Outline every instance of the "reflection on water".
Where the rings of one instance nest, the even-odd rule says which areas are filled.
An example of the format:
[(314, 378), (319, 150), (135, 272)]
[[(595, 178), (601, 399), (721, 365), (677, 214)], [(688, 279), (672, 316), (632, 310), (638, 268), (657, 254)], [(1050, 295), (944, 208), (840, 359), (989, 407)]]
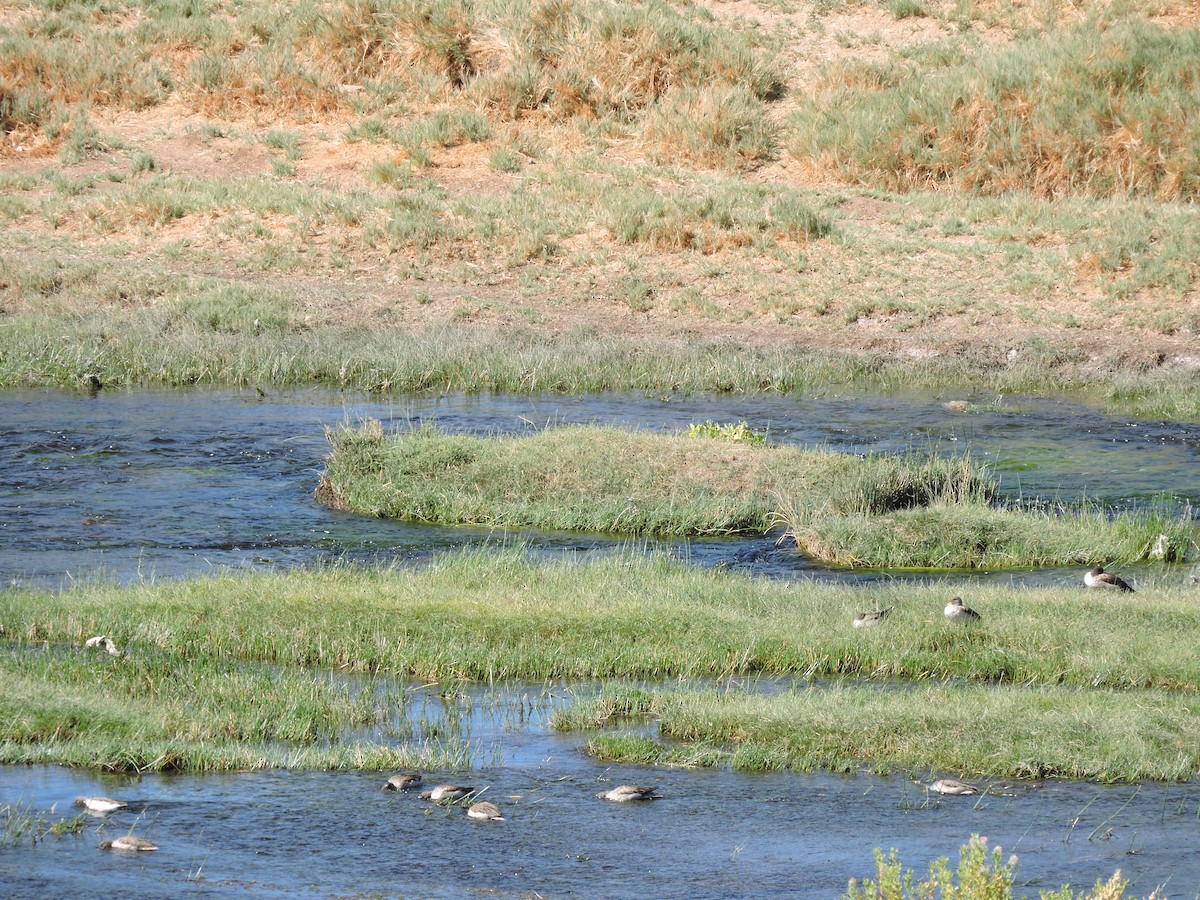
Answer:
[[(964, 413), (950, 412), (933, 397), (702, 397), (679, 400), (624, 396), (450, 397), (387, 402), (320, 392), (292, 392), (264, 398), (253, 392), (102, 392), (94, 397), (82, 393), (0, 392), (0, 510), (0, 583), (56, 584), (97, 575), (122, 580), (201, 573), (228, 566), (287, 566), (332, 560), (403, 561), (467, 543), (511, 539), (513, 535), (376, 520), (327, 510), (311, 498), (327, 450), (324, 428), (375, 416), (393, 430), (431, 422), (451, 431), (486, 433), (520, 431), (557, 423), (598, 423), (677, 431), (696, 421), (744, 421), (780, 442), (855, 452), (966, 452), (994, 468), (1008, 497), (1088, 498), (1109, 505), (1147, 504), (1166, 492), (1178, 502), (1200, 498), (1200, 425), (1126, 421), (1060, 401), (1034, 400)], [(880, 574), (828, 572), (768, 537), (662, 543), (700, 565), (724, 564), (767, 575), (872, 579)], [(521, 533), (520, 537), (548, 550), (594, 550), (618, 543), (597, 535)], [(1074, 581), (1079, 573), (1005, 574), (1000, 579)]]
[[(461, 808), (436, 809), (413, 794), (381, 791), (388, 773), (262, 772), (229, 775), (117, 777), (54, 767), (0, 767), (0, 803), (17, 800), (69, 817), (74, 796), (100, 793), (126, 800), (131, 807), (89, 823), (85, 833), (0, 850), (0, 884), (6, 897), (83, 897), (111, 891), (123, 897), (202, 896), (296, 897), (375, 896), (459, 897), (476, 894), (503, 897), (838, 897), (852, 877), (872, 876), (874, 847), (897, 848), (905, 864), (923, 874), (932, 859), (945, 855), (956, 865), (958, 849), (975, 832), (1019, 857), (1017, 896), (1072, 883), (1080, 889), (1120, 868), (1137, 897), (1166, 882), (1166, 897), (1200, 896), (1200, 785), (993, 784), (994, 795), (934, 798), (907, 776), (745, 775), (724, 771), (608, 767), (583, 755), (581, 737), (550, 732), (547, 716), (567, 695), (566, 687), (517, 686), (509, 689), (450, 695), (444, 708), (437, 687), (414, 693), (411, 716), (430, 719), (450, 717), (488, 762), (468, 773), (427, 773), (427, 784), (442, 778), (477, 786), (504, 811), (506, 822), (472, 822)], [(621, 783), (656, 784), (664, 800), (620, 806), (595, 799), (596, 792)], [(99, 852), (97, 843), (131, 831), (156, 841), (158, 853), (135, 855)]]

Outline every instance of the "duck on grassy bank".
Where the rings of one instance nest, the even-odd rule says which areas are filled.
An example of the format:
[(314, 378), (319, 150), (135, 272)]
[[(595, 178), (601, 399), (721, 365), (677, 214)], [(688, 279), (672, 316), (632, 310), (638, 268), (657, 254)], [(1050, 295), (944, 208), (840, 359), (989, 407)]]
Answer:
[(944, 609), (944, 615), (948, 620), (963, 623), (976, 622), (980, 620), (980, 615), (975, 611), (969, 607), (965, 606), (962, 598), (956, 596), (951, 599)]
[(872, 627), (880, 624), (890, 614), (892, 607), (881, 610), (871, 611), (861, 613), (856, 616), (853, 622), (853, 627), (857, 628)]
[(111, 655), (119, 655), (120, 651), (116, 644), (111, 638), (106, 635), (97, 635), (85, 641), (85, 648), (102, 647)]
[(1134, 588), (1122, 578), (1112, 573), (1105, 571), (1102, 566), (1096, 565), (1085, 573), (1083, 579), (1086, 587), (1090, 589), (1094, 588), (1099, 589), (1115, 590), (1123, 592), (1134, 592)]
[(630, 785), (621, 785), (612, 789), (596, 794), (597, 798), (619, 803), (638, 801), (645, 801), (662, 798), (656, 792), (658, 788)]

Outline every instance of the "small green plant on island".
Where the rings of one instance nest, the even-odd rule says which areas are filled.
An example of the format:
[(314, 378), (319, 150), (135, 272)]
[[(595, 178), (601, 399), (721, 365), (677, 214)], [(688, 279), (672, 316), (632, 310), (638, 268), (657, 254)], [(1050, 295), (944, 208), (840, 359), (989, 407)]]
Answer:
[(690, 437), (702, 437), (719, 439), (758, 445), (766, 444), (766, 435), (751, 429), (745, 421), (734, 423), (716, 423), (709, 419), (702, 423), (693, 423), (688, 426), (686, 435)]
[[(1013, 880), (1018, 858), (1012, 854), (1007, 862), (1003, 862), (1001, 847), (995, 847), (989, 855), (986, 836), (972, 835), (968, 843), (961, 848), (959, 865), (956, 873), (951, 871), (946, 856), (929, 863), (929, 878), (918, 883), (912, 870), (903, 871), (895, 848), (885, 857), (881, 849), (875, 849), (877, 881), (865, 878), (860, 886), (853, 878), (842, 900), (913, 900), (938, 897), (957, 900), (1014, 900)], [(1039, 897), (1043, 900), (1123, 900), (1127, 884), (1117, 870), (1107, 882), (1097, 881), (1092, 891), (1077, 894), (1067, 885), (1057, 891), (1041, 891)]]

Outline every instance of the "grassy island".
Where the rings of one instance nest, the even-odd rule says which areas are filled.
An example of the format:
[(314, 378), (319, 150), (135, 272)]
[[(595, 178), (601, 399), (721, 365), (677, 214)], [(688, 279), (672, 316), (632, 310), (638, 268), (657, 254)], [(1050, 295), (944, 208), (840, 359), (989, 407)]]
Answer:
[(386, 434), (378, 421), (330, 432), (332, 449), (316, 495), (325, 503), (359, 513), (436, 523), (604, 532), (642, 536), (693, 536), (762, 532), (783, 528), (803, 551), (822, 561), (847, 566), (954, 568), (1066, 565), (1148, 559), (1163, 534), (1160, 558), (1182, 557), (1193, 541), (1191, 521), (1165, 512), (1145, 511), (1109, 516), (1102, 510), (1085, 507), (1031, 511), (996, 502), (996, 484), (968, 458), (859, 456), (695, 434), (661, 434), (591, 426), (561, 427), (528, 434), (487, 437), (452, 435), (430, 428)]

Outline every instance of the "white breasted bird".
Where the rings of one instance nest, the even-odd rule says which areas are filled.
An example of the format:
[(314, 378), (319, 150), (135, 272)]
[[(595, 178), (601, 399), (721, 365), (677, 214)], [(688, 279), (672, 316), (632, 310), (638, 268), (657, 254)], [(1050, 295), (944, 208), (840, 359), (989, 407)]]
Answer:
[(106, 814), (129, 805), (125, 802), (106, 797), (94, 796), (92, 797), (79, 797), (74, 800), (74, 806), (80, 806), (93, 813)]
[(419, 795), (420, 799), (434, 802), (449, 801), (457, 801), (475, 792), (476, 788), (458, 785), (442, 784), (423, 792)]
[(111, 655), (119, 655), (120, 652), (115, 642), (109, 637), (105, 635), (98, 635), (85, 640), (85, 647), (90, 648), (101, 646)]
[(1121, 591), (1122, 592), (1134, 592), (1134, 588), (1122, 578), (1112, 573), (1105, 571), (1102, 566), (1096, 565), (1085, 573), (1083, 579), (1086, 587)]
[(99, 849), (104, 850), (110, 849), (128, 851), (153, 851), (159, 849), (157, 845), (143, 837), (132, 835), (125, 835), (112, 840), (105, 840), (99, 844)]
[(420, 786), (423, 780), (421, 774), (417, 773), (399, 773), (391, 776), (384, 785), (382, 790), (399, 791), (408, 791)]
[(944, 795), (972, 795), (978, 793), (978, 789), (972, 785), (952, 779), (940, 779), (928, 785), (928, 790), (932, 792)]
[(504, 821), (504, 818), (499, 808), (494, 804), (488, 801), (481, 801), (471, 805), (467, 811), (467, 816), (476, 819), (496, 821)]
[(951, 599), (949, 603), (945, 606), (944, 613), (948, 620), (964, 623), (975, 622), (980, 620), (980, 615), (972, 609), (964, 605), (962, 598), (956, 596)]

